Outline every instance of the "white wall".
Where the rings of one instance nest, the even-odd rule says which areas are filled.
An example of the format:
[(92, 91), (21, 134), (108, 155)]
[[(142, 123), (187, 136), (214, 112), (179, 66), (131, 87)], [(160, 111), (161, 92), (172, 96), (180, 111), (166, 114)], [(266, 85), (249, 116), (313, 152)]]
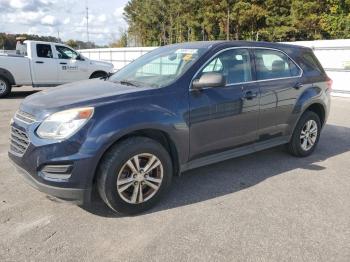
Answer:
[[(328, 75), (333, 81), (333, 95), (336, 95), (350, 97), (350, 39), (343, 40), (327, 40), (309, 41), (289, 42), (289, 44), (294, 44), (311, 47), (325, 69)], [(131, 48), (113, 48), (91, 49), (79, 50), (83, 55), (89, 58), (97, 60), (102, 60), (112, 62), (117, 70), (144, 54), (156, 48), (157, 47), (133, 47)]]
[(338, 40), (328, 40), (306, 41), (292, 42), (288, 44), (295, 44), (305, 46), (312, 48), (315, 54), (319, 60), (326, 71), (328, 75), (333, 81), (333, 95), (340, 96), (350, 97), (350, 39), (342, 39)]

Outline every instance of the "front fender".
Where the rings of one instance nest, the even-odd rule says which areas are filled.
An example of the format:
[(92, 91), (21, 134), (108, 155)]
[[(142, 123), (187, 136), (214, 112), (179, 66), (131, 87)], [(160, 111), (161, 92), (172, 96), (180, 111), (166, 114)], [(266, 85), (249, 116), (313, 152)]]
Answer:
[(141, 101), (148, 99), (143, 97), (138, 100), (130, 101), (114, 104), (115, 103), (96, 108), (94, 116), (92, 120), (93, 122), (88, 132), (87, 137), (82, 146), (81, 151), (89, 155), (94, 156), (95, 170), (105, 152), (114, 144), (123, 137), (133, 132), (146, 129), (150, 129), (165, 132), (176, 146), (180, 163), (187, 161), (189, 148), (189, 129), (186, 121), (183, 117), (185, 109), (181, 106), (185, 104), (185, 99), (173, 99), (169, 104), (169, 100), (157, 98), (157, 104), (147, 101)]

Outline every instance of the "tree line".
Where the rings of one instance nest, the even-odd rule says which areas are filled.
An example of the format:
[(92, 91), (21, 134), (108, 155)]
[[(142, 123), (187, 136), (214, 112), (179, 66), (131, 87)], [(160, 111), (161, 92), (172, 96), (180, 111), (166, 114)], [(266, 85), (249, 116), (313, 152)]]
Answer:
[(124, 10), (124, 16), (128, 24), (128, 41), (135, 45), (150, 46), (163, 45), (187, 41), (232, 39), (240, 40), (289, 41), (325, 39), (350, 38), (350, 0), (217, 0), (130, 0)]
[(51, 36), (42, 36), (30, 34), (14, 34), (0, 33), (0, 49), (10, 50), (14, 50), (16, 47), (17, 40), (15, 39), (18, 37), (23, 37), (28, 40), (46, 41), (49, 42), (64, 43), (70, 46), (75, 49), (79, 49), (94, 48), (107, 47), (105, 46), (99, 46), (92, 42), (86, 42), (78, 40), (73, 40), (71, 39), (65, 42), (62, 42), (59, 38)]

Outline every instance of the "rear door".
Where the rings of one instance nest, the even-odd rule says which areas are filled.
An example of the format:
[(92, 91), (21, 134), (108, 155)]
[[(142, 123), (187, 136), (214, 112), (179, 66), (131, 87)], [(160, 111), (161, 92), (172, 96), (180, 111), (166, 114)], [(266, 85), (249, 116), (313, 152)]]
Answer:
[(258, 137), (258, 141), (261, 141), (286, 135), (290, 132), (291, 117), (295, 104), (303, 89), (303, 81), (301, 77), (302, 71), (286, 54), (278, 50), (272, 49), (254, 49), (254, 54), (257, 80), (259, 84), (261, 94), (260, 101), (260, 111)]
[(57, 60), (53, 58), (52, 46), (49, 44), (36, 44), (34, 52), (37, 54), (32, 56), (31, 63), (32, 73), (33, 85), (38, 85), (42, 86), (49, 85), (54, 85), (58, 83)]
[(202, 75), (208, 72), (220, 72), (226, 77), (226, 86), (220, 87), (211, 87), (200, 90), (190, 90), (190, 156), (192, 159), (196, 157), (237, 147), (251, 144), (256, 141), (256, 135), (259, 111), (259, 88), (253, 78), (252, 65), (250, 51), (247, 49), (237, 49), (236, 48), (221, 52), (209, 62), (195, 77), (196, 80)]
[(64, 83), (87, 79), (89, 78), (89, 62), (80, 57), (78, 53), (72, 49), (62, 45), (55, 45), (55, 51), (57, 52), (58, 62), (58, 76), (60, 83)]

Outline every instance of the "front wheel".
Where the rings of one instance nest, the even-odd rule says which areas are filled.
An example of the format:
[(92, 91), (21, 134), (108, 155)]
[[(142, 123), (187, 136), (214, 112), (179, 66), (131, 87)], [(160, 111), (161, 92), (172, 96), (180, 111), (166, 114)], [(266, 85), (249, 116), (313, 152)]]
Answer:
[(161, 144), (151, 139), (142, 137), (133, 137), (119, 143), (107, 152), (100, 165), (97, 176), (97, 182), (99, 194), (105, 203), (113, 210), (118, 213), (127, 214), (131, 215), (145, 211), (155, 205), (167, 190), (170, 184), (172, 176), (172, 162), (168, 153)]
[(5, 97), (11, 93), (11, 86), (9, 82), (5, 78), (1, 77), (0, 78), (0, 98), (1, 98)]
[(298, 157), (305, 157), (311, 155), (315, 149), (319, 139), (321, 128), (321, 124), (319, 116), (315, 113), (311, 111), (306, 111), (301, 117), (294, 130), (291, 140), (287, 146), (290, 153)]

